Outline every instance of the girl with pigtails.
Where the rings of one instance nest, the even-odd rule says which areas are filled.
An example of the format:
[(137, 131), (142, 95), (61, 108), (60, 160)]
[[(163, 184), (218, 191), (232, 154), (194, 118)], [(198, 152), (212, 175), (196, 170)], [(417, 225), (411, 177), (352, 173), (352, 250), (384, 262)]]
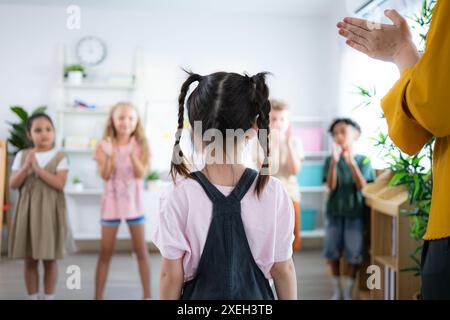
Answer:
[[(160, 299), (274, 299), (276, 295), (280, 299), (297, 299), (297, 288), (295, 270), (292, 258), (292, 245), (294, 238), (294, 211), (291, 199), (278, 179), (269, 175), (269, 113), (271, 108), (269, 100), (269, 90), (266, 84), (266, 73), (259, 73), (251, 77), (234, 73), (219, 72), (204, 76), (191, 73), (182, 86), (179, 98), (178, 125), (171, 166), (173, 184), (166, 189), (161, 197), (160, 208), (152, 238), (162, 255), (160, 290)], [(244, 166), (242, 157), (246, 141), (257, 135), (265, 155), (260, 173)], [(199, 170), (194, 170), (197, 166), (187, 160), (180, 147), (181, 133), (183, 129), (185, 109), (192, 132), (194, 151), (202, 156), (204, 166)], [(198, 84), (188, 96), (189, 88), (194, 83)]]

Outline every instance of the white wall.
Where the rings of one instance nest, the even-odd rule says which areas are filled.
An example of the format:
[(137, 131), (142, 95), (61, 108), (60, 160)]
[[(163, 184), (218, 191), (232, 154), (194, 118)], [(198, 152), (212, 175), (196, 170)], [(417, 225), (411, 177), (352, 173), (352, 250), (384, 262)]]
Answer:
[[(175, 99), (184, 76), (178, 67), (185, 67), (202, 74), (220, 70), (255, 73), (262, 70), (272, 71), (275, 75), (270, 80), (272, 95), (283, 99), (290, 103), (295, 114), (310, 116), (328, 114), (336, 107), (338, 69), (337, 43), (334, 22), (326, 15), (306, 15), (282, 13), (271, 14), (264, 11), (246, 12), (235, 12), (231, 9), (222, 13), (215, 10), (203, 11), (183, 6), (179, 8), (160, 5), (151, 5), (131, 7), (119, 6), (109, 7), (106, 1), (91, 7), (87, 1), (82, 7), (81, 30), (66, 30), (66, 7), (55, 2), (42, 6), (26, 4), (0, 4), (0, 38), (2, 42), (0, 53), (0, 116), (2, 120), (13, 120), (8, 107), (13, 104), (25, 105), (29, 109), (41, 104), (48, 104), (53, 108), (56, 85), (60, 71), (57, 62), (57, 48), (59, 43), (63, 43), (73, 52), (77, 40), (86, 35), (97, 35), (107, 43), (109, 53), (105, 63), (90, 72), (100, 73), (118, 71), (130, 71), (134, 50), (138, 45), (142, 50), (147, 77), (146, 88), (150, 99)], [(7, 125), (2, 121), (0, 125), (0, 138), (7, 137)]]

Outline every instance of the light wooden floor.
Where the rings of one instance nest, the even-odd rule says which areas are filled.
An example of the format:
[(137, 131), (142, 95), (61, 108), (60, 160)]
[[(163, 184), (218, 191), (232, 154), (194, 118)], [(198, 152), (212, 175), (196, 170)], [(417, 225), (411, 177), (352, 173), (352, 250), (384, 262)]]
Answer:
[[(92, 299), (94, 290), (94, 280), (97, 255), (92, 253), (82, 253), (67, 257), (59, 263), (59, 274), (56, 295), (56, 299)], [(297, 274), (299, 299), (328, 299), (331, 295), (331, 286), (326, 264), (319, 251), (302, 251), (295, 254), (294, 258)], [(118, 253), (113, 257), (105, 294), (105, 299), (141, 299), (141, 290), (137, 265), (131, 254), (123, 253)], [(25, 299), (26, 295), (23, 278), (23, 260), (10, 260), (3, 258), (0, 262), (0, 299)], [(81, 290), (67, 290), (66, 285), (66, 268), (71, 265), (78, 265), (81, 270)], [(158, 288), (160, 265), (160, 254), (151, 254), (152, 292), (153, 298), (159, 298)]]

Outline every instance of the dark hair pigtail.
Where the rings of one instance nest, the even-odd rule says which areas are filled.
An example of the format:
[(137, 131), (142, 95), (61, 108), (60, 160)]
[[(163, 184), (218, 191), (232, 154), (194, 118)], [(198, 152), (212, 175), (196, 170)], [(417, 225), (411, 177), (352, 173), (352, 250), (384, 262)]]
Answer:
[(180, 142), (183, 128), (184, 124), (184, 107), (186, 96), (190, 86), (193, 82), (201, 80), (201, 76), (196, 74), (189, 73), (190, 75), (187, 80), (183, 83), (180, 94), (178, 100), (179, 107), (178, 114), (178, 125), (172, 157), (170, 172), (172, 179), (175, 183), (177, 174), (187, 177), (190, 175), (190, 171), (185, 162), (183, 153), (180, 147)]
[[(269, 144), (270, 126), (270, 120), (269, 115), (271, 108), (269, 97), (269, 90), (265, 82), (265, 78), (268, 73), (264, 72), (265, 73), (259, 73), (251, 78), (254, 92), (252, 96), (255, 107), (257, 112), (258, 140), (264, 152), (264, 159), (256, 182), (256, 186), (255, 190), (258, 196), (259, 196), (269, 180), (269, 166), (270, 148)], [(266, 130), (265, 141), (262, 141), (264, 138), (260, 129)]]

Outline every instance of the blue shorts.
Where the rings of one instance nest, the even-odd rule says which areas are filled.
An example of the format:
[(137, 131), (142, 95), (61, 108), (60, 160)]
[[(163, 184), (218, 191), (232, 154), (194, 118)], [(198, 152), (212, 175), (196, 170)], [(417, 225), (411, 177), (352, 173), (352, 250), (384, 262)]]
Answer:
[(360, 265), (363, 261), (363, 254), (364, 242), (363, 238), (364, 226), (364, 222), (363, 217), (352, 218), (337, 216), (333, 216), (327, 215), (325, 234), (324, 257), (330, 260), (339, 260), (342, 255), (343, 250), (345, 249), (346, 259), (349, 264), (354, 265)]
[[(111, 227), (115, 227), (120, 225), (121, 221), (121, 219), (101, 219), (101, 224), (102, 226)], [(141, 217), (126, 219), (126, 223), (129, 225), (133, 225), (144, 224), (145, 222), (145, 216), (139, 216)]]

